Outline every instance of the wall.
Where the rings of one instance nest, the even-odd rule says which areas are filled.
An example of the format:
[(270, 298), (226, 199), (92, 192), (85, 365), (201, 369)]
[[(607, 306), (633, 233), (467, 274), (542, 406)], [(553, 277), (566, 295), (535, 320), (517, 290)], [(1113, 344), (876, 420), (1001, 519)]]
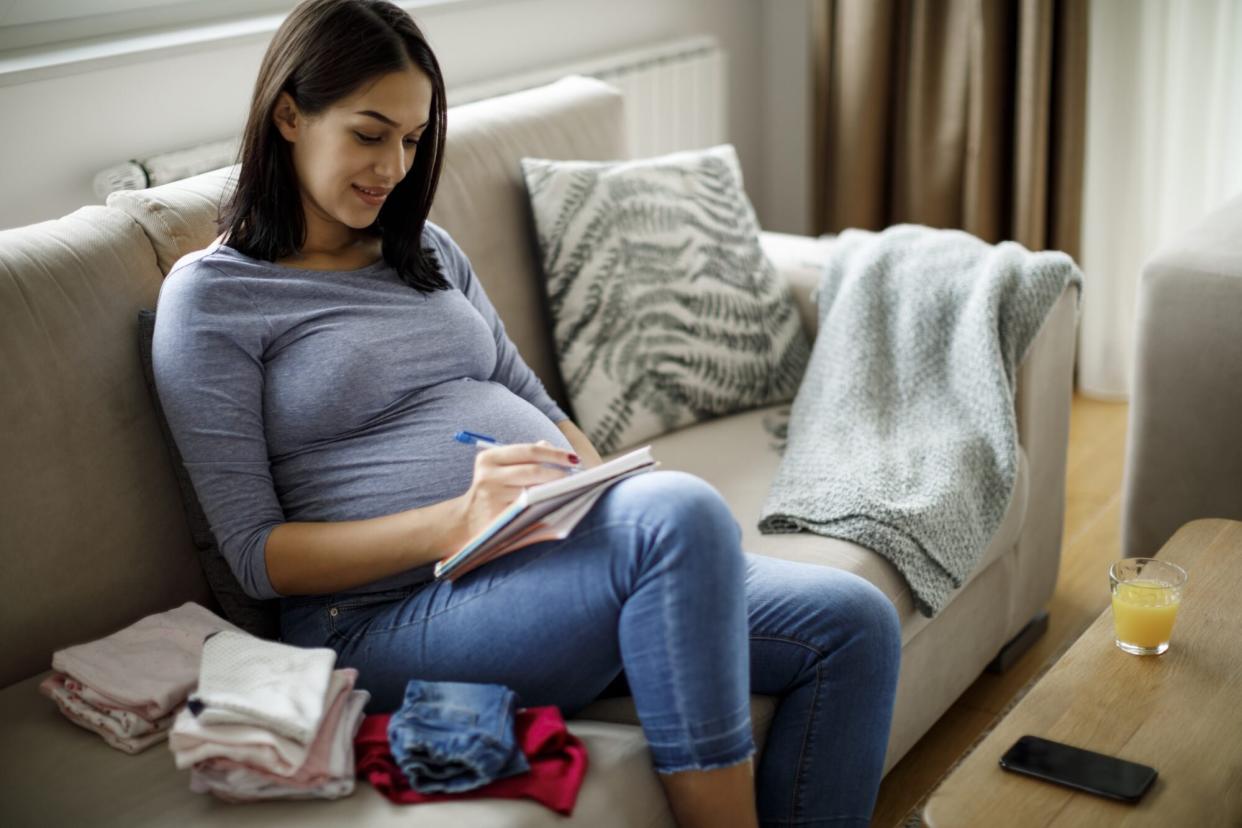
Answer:
[[(737, 147), (748, 189), (764, 228), (797, 231), (805, 226), (805, 169), (807, 115), (798, 103), (805, 89), (805, 63), (796, 63), (806, 50), (805, 0), (524, 0), (494, 0), (421, 8), (414, 12), (437, 53), (450, 87), (700, 33), (716, 35), (729, 56), (729, 139)], [(102, 168), (118, 161), (236, 135), (242, 127), (257, 69), (270, 36), (188, 50), (183, 53), (0, 87), (0, 183), (0, 229), (63, 216), (83, 204), (99, 203), (91, 188), (93, 176)]]
[(748, 190), (763, 207), (757, 207), (764, 229), (811, 235), (813, 214), (812, 147), (813, 130), (812, 69), (812, 47), (810, 29), (810, 7), (813, 0), (760, 0), (763, 16), (762, 56), (765, 74), (760, 112), (763, 118), (760, 131), (762, 168), (762, 191)]

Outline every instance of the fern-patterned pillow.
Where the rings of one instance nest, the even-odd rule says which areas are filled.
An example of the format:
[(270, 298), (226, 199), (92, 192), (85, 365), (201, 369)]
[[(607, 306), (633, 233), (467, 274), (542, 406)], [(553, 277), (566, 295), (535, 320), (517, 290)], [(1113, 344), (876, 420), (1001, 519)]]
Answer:
[(789, 290), (761, 249), (756, 215), (743, 189), (740, 166), (733, 146), (722, 146), (627, 162), (556, 161), (526, 158), (521, 161), (542, 255), (559, 364), (577, 421), (601, 453), (610, 453), (698, 420), (793, 399), (809, 354), (809, 345)]

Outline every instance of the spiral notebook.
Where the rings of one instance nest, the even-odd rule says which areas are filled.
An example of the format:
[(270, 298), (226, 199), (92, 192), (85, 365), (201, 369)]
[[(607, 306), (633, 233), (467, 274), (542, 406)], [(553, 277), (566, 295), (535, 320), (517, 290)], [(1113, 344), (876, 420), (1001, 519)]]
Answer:
[(650, 446), (644, 446), (596, 466), (556, 480), (526, 488), (513, 503), (459, 550), (436, 564), (434, 576), (452, 580), (495, 558), (537, 542), (564, 539), (609, 487), (623, 479), (655, 469), (660, 465), (653, 457)]

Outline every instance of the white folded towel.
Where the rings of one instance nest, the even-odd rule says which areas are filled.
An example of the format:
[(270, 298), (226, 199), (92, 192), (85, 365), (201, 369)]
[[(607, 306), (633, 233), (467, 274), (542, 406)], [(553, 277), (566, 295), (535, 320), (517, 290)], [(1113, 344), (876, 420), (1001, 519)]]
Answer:
[(232, 725), (263, 728), (306, 746), (313, 740), (330, 700), (328, 693), (336, 658), (335, 652), (328, 648), (305, 648), (269, 641), (245, 634), (226, 631), (212, 636), (204, 643), (197, 690), (190, 697), (190, 708), (195, 709), (199, 723), (208, 727)]

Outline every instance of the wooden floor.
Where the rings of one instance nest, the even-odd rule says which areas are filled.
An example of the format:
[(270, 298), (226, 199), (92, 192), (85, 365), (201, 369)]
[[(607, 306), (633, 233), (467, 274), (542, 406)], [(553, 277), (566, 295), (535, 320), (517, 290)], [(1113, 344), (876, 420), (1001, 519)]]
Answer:
[(1075, 395), (1072, 406), (1067, 465), (1066, 511), (1061, 564), (1056, 590), (1049, 604), (1049, 627), (1045, 635), (1004, 675), (983, 674), (890, 772), (883, 781), (872, 821), (873, 828), (890, 828), (900, 824), (913, 806), (920, 801), (1006, 704), (1065, 642), (1076, 639), (1108, 605), (1107, 566), (1120, 555), (1121, 490), (1128, 406), (1124, 403), (1098, 401)]

